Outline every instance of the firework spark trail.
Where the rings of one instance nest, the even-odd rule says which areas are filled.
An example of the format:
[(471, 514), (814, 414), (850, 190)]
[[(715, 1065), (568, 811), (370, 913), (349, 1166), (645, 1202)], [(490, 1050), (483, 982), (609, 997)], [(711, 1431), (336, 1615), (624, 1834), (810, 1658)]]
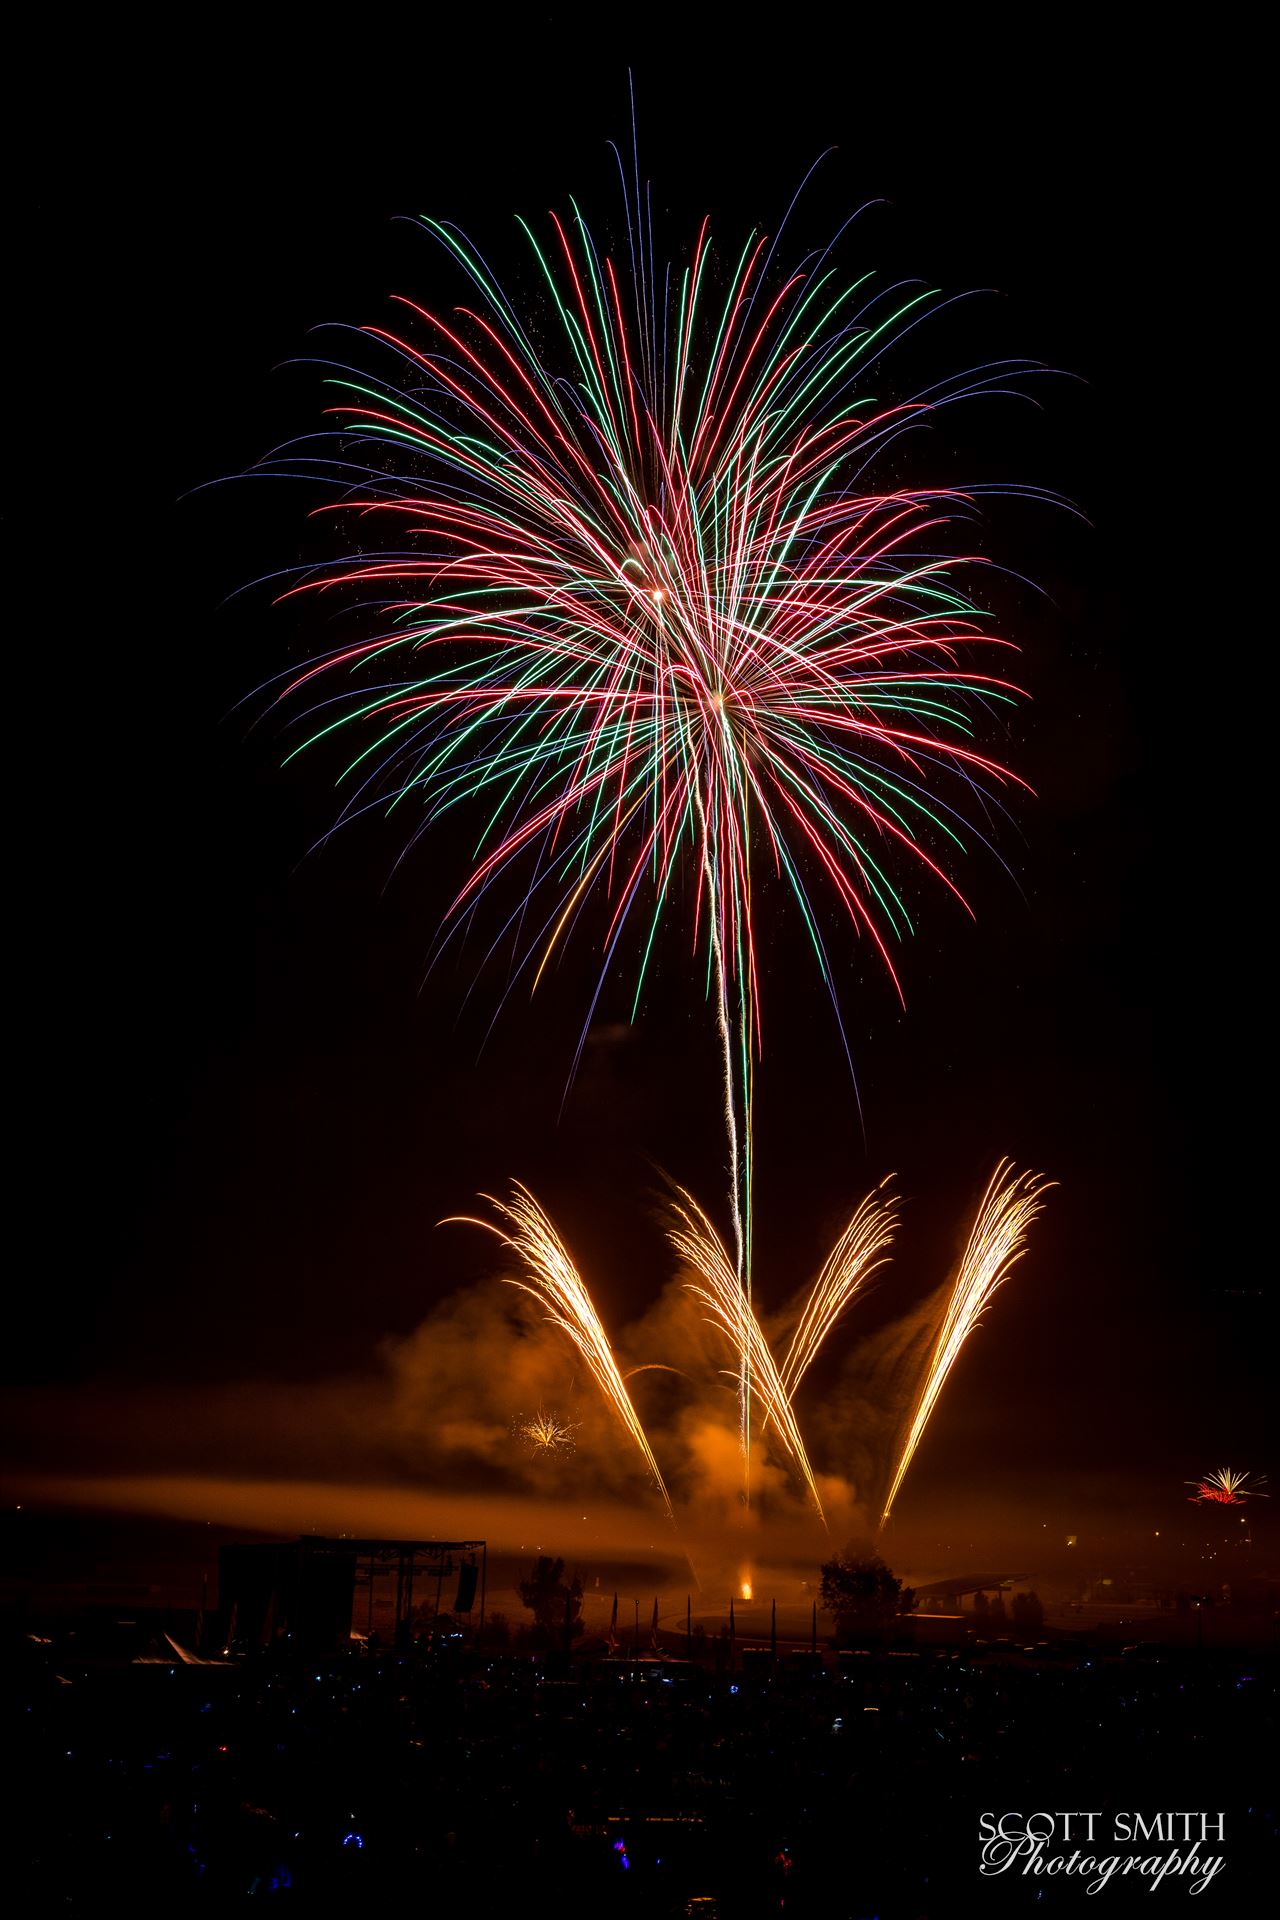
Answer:
[(896, 1197), (886, 1190), (893, 1176), (889, 1176), (861, 1203), (833, 1249), (810, 1291), (780, 1370), (781, 1386), (790, 1400), (827, 1337), (870, 1275), (887, 1262), (887, 1252), (899, 1221)]
[(615, 1415), (642, 1454), (661, 1495), (668, 1517), (674, 1522), (674, 1511), (664, 1480), (626, 1388), (602, 1324), (585, 1285), (554, 1226), (533, 1195), (518, 1182), (513, 1182), (510, 1203), (483, 1194), (504, 1225), (467, 1216), (452, 1217), (491, 1231), (517, 1255), (528, 1277), (524, 1280), (509, 1278), (505, 1282), (531, 1295), (543, 1306), (547, 1320), (568, 1335)]
[[(1261, 1491), (1261, 1484), (1247, 1488), (1246, 1483), (1251, 1477), (1249, 1472), (1243, 1472), (1226, 1467), (1209, 1472), (1201, 1481), (1189, 1481), (1185, 1483), (1197, 1488), (1197, 1492), (1189, 1497), (1192, 1503), (1214, 1503), (1226, 1505), (1242, 1505), (1245, 1499), (1253, 1497), (1271, 1497)], [(1266, 1475), (1260, 1475), (1259, 1481), (1265, 1481)]]
[[(766, 1426), (773, 1426), (825, 1525), (825, 1516), (800, 1430), (771, 1352), (742, 1290), (731, 1258), (706, 1214), (684, 1189), (677, 1189), (681, 1199), (673, 1205), (674, 1223), (667, 1236), (678, 1255), (697, 1272), (705, 1284), (687, 1280), (685, 1289), (710, 1310), (709, 1322), (720, 1329), (739, 1358), (738, 1375), (748, 1368), (752, 1390), (764, 1413)], [(750, 1361), (741, 1359), (745, 1349)]]
[[(746, 1223), (751, 1219), (750, 1156), (751, 1101), (749, 1056), (743, 1063), (743, 1142), (740, 1148), (727, 980), (721, 935), (714, 917), (709, 918), (709, 933), (717, 986), (717, 1024), (721, 1039), (724, 1077), (724, 1113), (730, 1160), (730, 1199), (735, 1245), (738, 1286), (748, 1314), (752, 1313), (752, 1275)], [(749, 1342), (739, 1341), (739, 1431), (743, 1462), (745, 1499), (750, 1502), (751, 1474), (750, 1417), (751, 1373)], [(703, 870), (710, 900), (714, 898), (714, 877), (706, 856), (705, 813), (697, 786), (693, 792), (704, 831)], [(740, 1015), (745, 1023), (745, 1008)]]
[(1015, 1174), (1012, 1162), (1001, 1158), (986, 1189), (952, 1288), (940, 1330), (933, 1346), (913, 1414), (879, 1523), (883, 1528), (946, 1379), (981, 1314), (1026, 1249), (1027, 1230), (1042, 1210), (1041, 1197), (1054, 1184), (1029, 1173)]
[[(344, 774), (344, 820), (416, 797), (424, 810), (408, 841), (456, 808), (481, 808), (473, 868), (446, 915), (446, 940), (502, 876), (521, 870), (516, 906), (497, 938), (513, 940), (511, 981), (538, 979), (595, 894), (606, 899), (602, 959), (577, 1055), (628, 921), (640, 921), (633, 1018), (661, 925), (691, 871), (695, 951), (705, 938), (723, 1047), (739, 1287), (751, 1289), (751, 1064), (762, 1044), (751, 872), (762, 859), (794, 898), (839, 1021), (840, 1005), (814, 888), (831, 888), (855, 932), (870, 939), (896, 981), (887, 942), (912, 930), (885, 857), (906, 854), (961, 897), (939, 860), (964, 852), (967, 803), (1016, 778), (973, 745), (976, 713), (1011, 703), (1018, 689), (963, 662), (976, 644), (1003, 646), (954, 576), (982, 557), (939, 552), (982, 489), (867, 490), (868, 463), (944, 406), (1010, 387), (1033, 363), (995, 362), (890, 405), (863, 388), (889, 347), (937, 305), (935, 294), (840, 282), (830, 250), (773, 285), (774, 249), (757, 234), (718, 272), (705, 222), (689, 265), (664, 279), (633, 245), (630, 291), (575, 209), (548, 247), (523, 223), (548, 299), (529, 326), (474, 247), (451, 225), (422, 221), (472, 283), (473, 301), (446, 320), (405, 299), (406, 330), (353, 329), (383, 360), (381, 372), (327, 361), (339, 398), (330, 448), (296, 442), (256, 468), (323, 480), (355, 525), (344, 558), (304, 570), (287, 594), (349, 590), (362, 633), (288, 677), (281, 699), (306, 691), (307, 745), (359, 733)], [(749, 1449), (750, 1342), (740, 1378), (743, 1449)], [(646, 234), (638, 175), (626, 208), (629, 234)], [(396, 530), (382, 550), (369, 546), (369, 521)]]

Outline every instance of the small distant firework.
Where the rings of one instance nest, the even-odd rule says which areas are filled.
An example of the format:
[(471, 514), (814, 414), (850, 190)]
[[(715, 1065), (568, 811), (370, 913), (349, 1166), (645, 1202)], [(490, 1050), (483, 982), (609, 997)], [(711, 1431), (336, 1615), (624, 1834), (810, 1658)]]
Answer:
[[(1261, 1491), (1261, 1485), (1245, 1486), (1251, 1474), (1226, 1467), (1209, 1473), (1202, 1480), (1185, 1482), (1198, 1490), (1188, 1498), (1195, 1504), (1215, 1503), (1230, 1506), (1243, 1505), (1245, 1500), (1252, 1497), (1270, 1497)], [(1259, 1475), (1259, 1482), (1265, 1481), (1266, 1475)]]
[(493, 1233), (518, 1256), (528, 1279), (507, 1278), (507, 1283), (536, 1298), (546, 1309), (546, 1319), (568, 1335), (613, 1411), (642, 1454), (661, 1495), (669, 1518), (675, 1521), (669, 1494), (616, 1362), (606, 1334), (587, 1289), (557, 1231), (533, 1195), (518, 1182), (513, 1182), (510, 1203), (483, 1194), (503, 1224), (467, 1217), (466, 1223), (480, 1226)]
[(706, 1284), (686, 1283), (688, 1292), (711, 1310), (709, 1320), (725, 1334), (739, 1361), (736, 1376), (747, 1378), (767, 1423), (774, 1428), (825, 1525), (825, 1518), (812, 1469), (782, 1378), (747, 1297), (739, 1285), (734, 1263), (706, 1214), (685, 1190), (679, 1189), (681, 1203), (673, 1207), (675, 1223), (667, 1235), (676, 1252), (692, 1266)]
[(529, 1416), (517, 1415), (512, 1424), (513, 1434), (529, 1452), (535, 1455), (568, 1454), (574, 1451), (580, 1423), (565, 1420), (540, 1404), (535, 1413)]
[(887, 1523), (894, 1501), (946, 1379), (981, 1314), (1026, 1248), (1026, 1231), (1042, 1210), (1041, 1196), (1052, 1184), (1033, 1174), (1014, 1174), (1012, 1162), (1000, 1159), (984, 1195), (950, 1295), (942, 1325), (931, 1352), (921, 1389), (880, 1520), (881, 1528)]

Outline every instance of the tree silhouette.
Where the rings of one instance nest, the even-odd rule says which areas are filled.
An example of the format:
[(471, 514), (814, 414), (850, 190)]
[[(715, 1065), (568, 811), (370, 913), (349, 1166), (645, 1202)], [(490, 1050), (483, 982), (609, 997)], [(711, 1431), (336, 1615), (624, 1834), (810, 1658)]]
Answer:
[(835, 1615), (838, 1628), (843, 1634), (884, 1632), (898, 1617), (911, 1611), (917, 1605), (914, 1590), (905, 1589), (880, 1557), (859, 1553), (856, 1544), (852, 1543), (821, 1566), (821, 1604), (824, 1610)]
[(518, 1584), (521, 1603), (533, 1613), (535, 1636), (545, 1644), (555, 1644), (564, 1633), (567, 1622), (570, 1637), (578, 1637), (585, 1629), (581, 1616), (583, 1589), (580, 1577), (575, 1576), (571, 1582), (564, 1581), (565, 1565), (563, 1559), (540, 1555), (530, 1577)]

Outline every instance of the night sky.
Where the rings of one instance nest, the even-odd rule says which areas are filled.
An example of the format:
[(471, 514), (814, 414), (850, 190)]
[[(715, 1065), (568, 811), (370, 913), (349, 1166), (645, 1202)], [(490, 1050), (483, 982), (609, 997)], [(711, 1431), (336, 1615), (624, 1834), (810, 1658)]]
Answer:
[(439, 1301), (494, 1271), (490, 1244), (434, 1223), (518, 1175), (549, 1204), (615, 1326), (638, 1316), (669, 1275), (654, 1214), (661, 1168), (722, 1203), (715, 1027), (681, 928), (668, 935), (637, 1027), (626, 1030), (632, 972), (610, 979), (568, 1101), (564, 1083), (594, 979), (598, 939), (578, 938), (534, 1007), (518, 994), (485, 1040), (501, 981), (475, 978), (471, 948), (424, 978), (435, 927), (468, 866), (462, 836), (433, 832), (393, 877), (401, 829), (373, 820), (309, 853), (338, 810), (324, 755), (280, 769), (286, 742), (255, 687), (331, 641), (314, 601), (279, 608), (255, 579), (320, 551), (313, 487), (232, 477), (320, 416), (317, 322), (385, 320), (392, 290), (443, 308), (463, 293), (438, 247), (397, 214), (456, 218), (517, 289), (532, 279), (512, 218), (580, 202), (594, 227), (619, 213), (611, 138), (628, 139), (627, 64), (634, 68), (642, 162), (672, 252), (708, 212), (726, 250), (756, 221), (772, 232), (811, 162), (833, 147), (801, 204), (793, 244), (826, 237), (862, 201), (883, 197), (843, 241), (842, 264), (993, 293), (947, 310), (884, 373), (902, 385), (1009, 351), (1064, 371), (1031, 387), (1041, 410), (1003, 400), (959, 410), (902, 456), (905, 480), (1010, 478), (1061, 491), (1086, 517), (996, 500), (980, 538), (1018, 576), (983, 579), (1032, 697), (996, 745), (1035, 788), (995, 834), (1007, 870), (978, 850), (962, 870), (975, 922), (936, 887), (913, 894), (921, 931), (900, 952), (904, 1013), (865, 943), (834, 935), (863, 1116), (795, 913), (773, 916), (764, 943), (765, 1058), (758, 1081), (757, 1291), (776, 1302), (815, 1270), (853, 1202), (892, 1169), (910, 1200), (895, 1273), (864, 1310), (880, 1328), (941, 1280), (971, 1202), (1001, 1152), (1060, 1181), (1029, 1255), (954, 1377), (905, 1493), (943, 1504), (963, 1487), (1016, 1502), (1032, 1481), (1176, 1508), (1184, 1479), (1223, 1463), (1263, 1470), (1269, 1267), (1259, 1255), (1261, 917), (1267, 902), (1246, 837), (1259, 752), (1249, 724), (1259, 600), (1231, 530), (1252, 445), (1251, 176), (1189, 73), (1136, 46), (936, 47), (920, 67), (865, 40), (752, 54), (712, 36), (616, 49), (574, 42), (553, 14), (495, 53), (400, 24), (350, 50), (191, 49), (184, 85), (154, 97), (117, 46), (118, 84), (66, 114), (66, 139), (24, 160), (24, 376), (33, 404), (20, 464), (37, 477), (30, 627), (10, 644), (44, 660), (44, 697), (23, 724), (42, 739), (16, 839), (33, 832), (29, 989), (11, 1008), (39, 1060), (23, 1112), (39, 1213), (17, 1281), (4, 1478), (152, 1467), (345, 1475), (332, 1434), (280, 1435), (260, 1410), (379, 1370)]

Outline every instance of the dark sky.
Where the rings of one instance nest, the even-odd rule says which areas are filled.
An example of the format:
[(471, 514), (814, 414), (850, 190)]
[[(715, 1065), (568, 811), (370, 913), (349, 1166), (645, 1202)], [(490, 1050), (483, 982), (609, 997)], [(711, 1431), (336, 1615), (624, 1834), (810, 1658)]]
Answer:
[[(617, 214), (611, 137), (628, 137), (627, 63), (635, 69), (642, 161), (673, 249), (708, 211), (727, 247), (756, 221), (772, 231), (812, 160), (834, 146), (801, 210), (800, 237), (824, 237), (858, 203), (885, 198), (844, 243), (845, 263), (993, 293), (941, 319), (906, 356), (901, 377), (1011, 350), (1072, 373), (1036, 387), (1043, 412), (993, 402), (914, 452), (918, 477), (1022, 479), (1069, 494), (1091, 523), (1021, 505), (991, 507), (987, 550), (1045, 589), (993, 588), (1031, 694), (1006, 750), (1037, 791), (998, 838), (1012, 875), (976, 856), (965, 871), (975, 924), (937, 891), (919, 897), (921, 933), (901, 954), (904, 1014), (862, 948), (841, 948), (866, 1137), (827, 1007), (793, 925), (765, 939), (766, 1058), (759, 1081), (758, 1287), (778, 1298), (814, 1269), (852, 1202), (889, 1169), (912, 1198), (889, 1312), (940, 1279), (965, 1209), (1001, 1151), (1061, 1182), (1030, 1257), (983, 1333), (936, 1468), (969, 1477), (1003, 1457), (1178, 1481), (1210, 1465), (1263, 1466), (1264, 1317), (1251, 1085), (1262, 984), (1255, 861), (1242, 843), (1256, 608), (1232, 539), (1233, 475), (1247, 468), (1257, 326), (1250, 318), (1251, 176), (1215, 63), (1077, 37), (1011, 46), (798, 42), (757, 52), (700, 32), (617, 50), (576, 39), (558, 15), (539, 15), (500, 51), (377, 19), (350, 47), (185, 46), (156, 87), (118, 42), (18, 168), (20, 222), (31, 245), (21, 366), (34, 401), (23, 456), (39, 479), (30, 633), (45, 695), (24, 718), (43, 738), (28, 816), (41, 842), (28, 918), (34, 978), (12, 1017), (36, 1036), (32, 1187), (49, 1195), (25, 1262), (7, 1372), (41, 1386), (315, 1379), (365, 1369), (444, 1295), (489, 1269), (489, 1249), (433, 1222), (518, 1174), (548, 1200), (615, 1320), (634, 1315), (665, 1278), (652, 1209), (657, 1164), (718, 1200), (720, 1152), (713, 1025), (679, 939), (669, 940), (640, 1025), (625, 1039), (606, 1030), (628, 1007), (621, 982), (562, 1116), (559, 1105), (596, 950), (572, 947), (540, 1007), (514, 1006), (480, 1052), (494, 998), (459, 965), (422, 980), (433, 929), (465, 869), (466, 850), (441, 831), (386, 885), (399, 838), (376, 822), (305, 856), (336, 810), (323, 763), (281, 765), (280, 733), (234, 704), (327, 636), (245, 583), (310, 551), (313, 491), (259, 479), (194, 493), (316, 422), (322, 399), (307, 329), (324, 320), (382, 320), (393, 289), (444, 306), (460, 291), (437, 249), (396, 214), (455, 217), (516, 279), (527, 274), (511, 221), (580, 199), (594, 224)], [(40, 1464), (40, 1424), (11, 1442)]]

